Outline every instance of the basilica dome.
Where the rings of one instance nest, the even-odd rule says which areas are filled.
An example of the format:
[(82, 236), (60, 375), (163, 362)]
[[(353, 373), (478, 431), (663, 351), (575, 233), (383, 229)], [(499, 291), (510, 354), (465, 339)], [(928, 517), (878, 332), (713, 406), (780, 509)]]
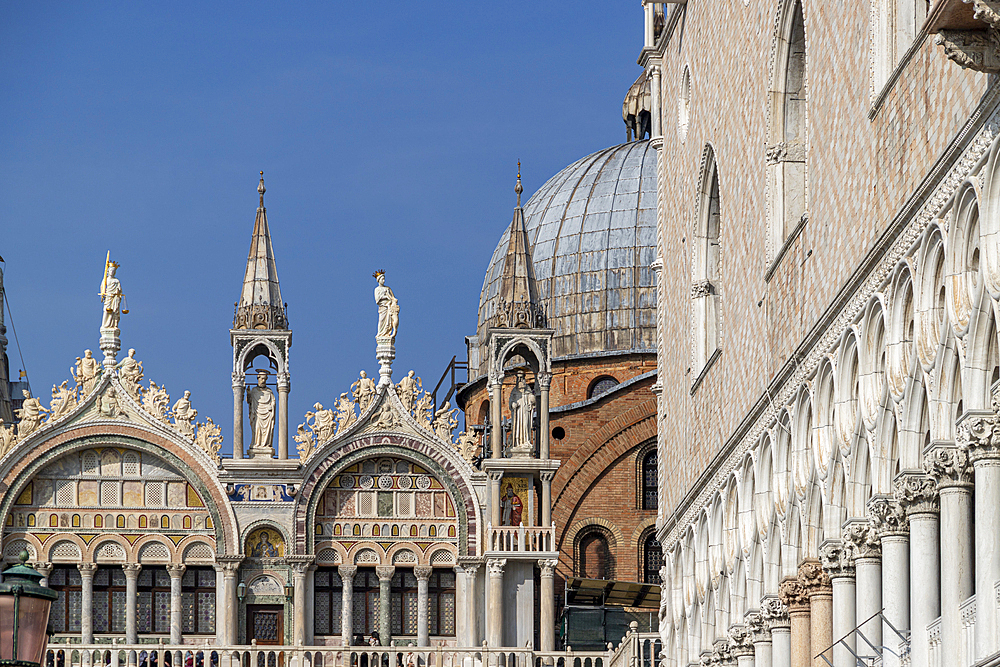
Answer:
[[(656, 254), (656, 152), (647, 139), (608, 148), (578, 160), (548, 180), (524, 205), (524, 218), (538, 296), (549, 328), (554, 329), (553, 357), (632, 351), (655, 352), (656, 288), (652, 265)], [(478, 327), (481, 337), (496, 313), (500, 299), (499, 292), (511, 229), (509, 225), (498, 242), (487, 270), (481, 294)]]

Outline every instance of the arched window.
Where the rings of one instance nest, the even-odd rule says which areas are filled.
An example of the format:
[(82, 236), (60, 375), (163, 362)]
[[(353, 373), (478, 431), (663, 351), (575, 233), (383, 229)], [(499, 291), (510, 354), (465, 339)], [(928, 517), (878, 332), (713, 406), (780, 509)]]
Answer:
[(578, 541), (577, 575), (583, 578), (608, 580), (614, 578), (614, 564), (608, 540), (601, 530), (594, 529), (585, 533)]
[(721, 236), (721, 212), (720, 181), (714, 152), (710, 146), (705, 149), (704, 169), (699, 200), (699, 215), (695, 241), (693, 269), (692, 300), (694, 336), (694, 357), (692, 367), (693, 376), (697, 382), (720, 348), (718, 325), (721, 291)]
[(619, 383), (614, 377), (608, 376), (601, 376), (592, 382), (588, 390), (588, 398), (596, 398), (606, 393), (619, 384)]
[(645, 454), (642, 460), (641, 469), (641, 494), (642, 502), (641, 506), (643, 510), (656, 510), (658, 497), (657, 472), (657, 451), (655, 448)]
[(641, 557), (642, 561), (643, 576), (642, 583), (655, 584), (660, 584), (660, 570), (663, 565), (663, 557), (661, 545), (656, 539), (655, 530), (650, 530), (643, 540)]
[(772, 115), (770, 144), (766, 152), (770, 195), (769, 210), (769, 260), (775, 262), (780, 259), (788, 239), (794, 236), (806, 221), (806, 69), (806, 49), (804, 17), (800, 0), (786, 4), (775, 46), (775, 64), (772, 85)]

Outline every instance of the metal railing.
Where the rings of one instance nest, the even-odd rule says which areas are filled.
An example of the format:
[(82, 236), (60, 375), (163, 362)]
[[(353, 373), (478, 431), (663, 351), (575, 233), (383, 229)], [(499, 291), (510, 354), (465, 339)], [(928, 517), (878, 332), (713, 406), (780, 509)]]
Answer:
[(547, 527), (526, 527), (522, 525), (515, 527), (495, 527), (489, 523), (487, 527), (487, 551), (515, 553), (520, 552), (532, 553), (539, 552), (557, 552), (555, 533), (555, 523)]

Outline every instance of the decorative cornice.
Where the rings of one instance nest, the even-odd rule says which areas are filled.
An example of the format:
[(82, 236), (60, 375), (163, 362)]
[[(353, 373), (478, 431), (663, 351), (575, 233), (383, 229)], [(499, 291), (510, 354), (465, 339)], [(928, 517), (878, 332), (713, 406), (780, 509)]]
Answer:
[(926, 471), (936, 482), (939, 491), (949, 488), (971, 488), (973, 471), (966, 451), (958, 447), (946, 445), (936, 445), (924, 455), (924, 467)]
[(845, 546), (843, 542), (838, 540), (827, 540), (819, 547), (819, 557), (821, 565), (831, 578), (854, 577), (855, 569), (850, 548)]
[(875, 533), (879, 538), (891, 536), (905, 536), (909, 534), (909, 525), (907, 516), (902, 505), (890, 496), (880, 495), (871, 498), (867, 504), (867, 512)]
[(901, 473), (894, 482), (894, 489), (893, 496), (906, 512), (908, 516), (924, 513), (937, 513), (939, 509), (937, 485), (934, 479), (922, 472), (913, 471)]

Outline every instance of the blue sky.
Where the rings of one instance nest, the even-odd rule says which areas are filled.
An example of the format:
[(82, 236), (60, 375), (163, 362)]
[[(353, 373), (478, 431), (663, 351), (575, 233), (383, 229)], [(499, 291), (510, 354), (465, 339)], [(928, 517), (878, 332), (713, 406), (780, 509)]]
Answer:
[(187, 388), (199, 413), (223, 425), (224, 452), (231, 451), (231, 351), (228, 332), (241, 284), (256, 208), (258, 171), (265, 171), (266, 202), (281, 286), (293, 334), (290, 427), (317, 401), (329, 405), (363, 370), (377, 375), (372, 271), (382, 268), (402, 307), (394, 379), (412, 368), (431, 389), (453, 355), (465, 358), (464, 336), (475, 333), (479, 295), (488, 261), (513, 212), (516, 160), (521, 159), (526, 198), (561, 168), (592, 152), (625, 141), (620, 101), (640, 71), (635, 61), (642, 44), (642, 10), (638, 2), (575, 1), (499, 3), (309, 3), (39, 3), (3, 2), (0, 45), (0, 239), (8, 300), (24, 360), (23, 366), (7, 320), (11, 371), (26, 367), (35, 393), (45, 398), (85, 348), (97, 349), (101, 302), (97, 295), (107, 250), (121, 265), (119, 273), (131, 311), (121, 322), (123, 348), (135, 347), (149, 379), (165, 385), (175, 400)]

